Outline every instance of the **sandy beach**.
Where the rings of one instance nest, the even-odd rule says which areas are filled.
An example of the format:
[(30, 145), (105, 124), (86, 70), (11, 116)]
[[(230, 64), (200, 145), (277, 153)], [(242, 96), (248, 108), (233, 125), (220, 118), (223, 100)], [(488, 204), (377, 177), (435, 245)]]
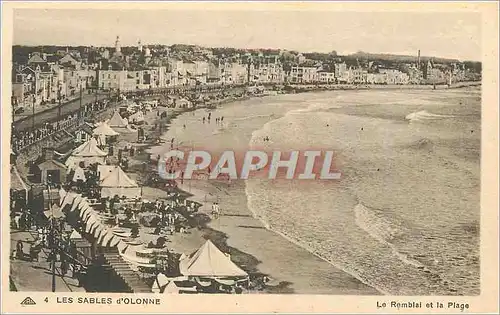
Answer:
[[(263, 292), (272, 293), (333, 294), (379, 295), (378, 291), (360, 281), (279, 234), (267, 229), (261, 221), (255, 218), (247, 206), (244, 183), (236, 182), (230, 185), (220, 182), (194, 180), (178, 183), (178, 187), (193, 196), (188, 199), (203, 203), (197, 214), (203, 218), (198, 228), (190, 229), (187, 234), (177, 233), (169, 237), (168, 245), (174, 252), (189, 254), (196, 250), (208, 239), (225, 252), (230, 254), (232, 259), (238, 266), (254, 275), (266, 275), (271, 279)], [(159, 119), (156, 110), (146, 114), (145, 120), (150, 128), (147, 132), (153, 139), (165, 139), (169, 124), (183, 116), (191, 117), (193, 113), (169, 109), (167, 118)], [(152, 200), (162, 197), (165, 193), (160, 189), (144, 186), (142, 198)], [(217, 201), (224, 205), (221, 216), (216, 219), (209, 219), (213, 201)], [(135, 170), (148, 156), (144, 154), (139, 154), (131, 161), (130, 168)], [(154, 152), (163, 146), (142, 145), (142, 152)], [(119, 145), (126, 143), (134, 143), (134, 138), (121, 135)], [(153, 125), (161, 123), (166, 127), (161, 134), (157, 129), (151, 130)], [(139, 170), (132, 178), (138, 178), (144, 175)], [(235, 102), (225, 101), (223, 106), (230, 106)], [(158, 111), (168, 110), (160, 107)]]
[[(270, 147), (294, 148), (313, 143), (336, 150), (339, 164), (345, 171), (346, 180), (334, 186), (319, 182), (306, 186), (293, 182), (279, 183), (232, 181), (187, 180), (178, 186), (189, 198), (202, 204), (196, 215), (197, 224), (186, 233), (176, 233), (168, 238), (167, 246), (177, 253), (191, 254), (209, 239), (238, 265), (253, 276), (267, 275), (271, 280), (260, 293), (330, 294), (347, 295), (411, 294), (421, 293), (429, 287), (437, 294), (475, 294), (478, 282), (477, 221), (476, 187), (479, 170), (477, 162), (479, 129), (476, 117), (480, 109), (476, 104), (481, 94), (472, 88), (443, 91), (330, 91), (238, 99), (228, 97), (212, 108), (176, 109), (161, 107), (146, 113), (143, 127), (149, 140), (137, 143), (137, 132), (121, 133), (114, 151), (129, 145), (136, 147), (136, 155), (131, 157), (127, 173), (141, 185), (143, 200), (165, 199), (166, 191), (146, 185), (146, 179), (151, 172), (157, 172), (155, 157), (170, 149), (170, 139), (175, 138), (175, 146), (209, 146), (215, 151), (229, 147), (237, 151), (260, 145), (263, 136), (271, 135)], [(424, 226), (413, 218), (416, 203), (422, 209), (440, 211), (445, 221)], [(456, 199), (454, 187), (442, 184), (464, 172), (471, 178), (461, 186), (469, 192), (468, 198)], [(465, 243), (457, 236), (465, 229), (470, 237), (461, 252), (448, 251), (456, 242)], [(423, 169), (430, 171), (444, 165), (449, 171), (443, 176), (430, 181)], [(215, 117), (225, 116), (224, 124), (201, 123), (209, 111)], [(422, 254), (422, 243), (439, 248), (435, 256)], [(218, 201), (222, 208), (219, 218), (211, 218), (211, 204)], [(433, 218), (428, 211), (421, 210), (419, 220), (424, 221)], [(436, 207), (432, 202), (440, 198), (448, 201), (448, 206)], [(448, 277), (449, 270), (462, 275), (454, 279)], [(415, 159), (408, 164), (400, 162), (408, 155)], [(147, 232), (140, 236), (147, 242), (153, 236)], [(111, 107), (98, 120), (109, 118)], [(387, 194), (388, 187), (400, 194)], [(397, 174), (407, 174), (408, 178), (402, 178)], [(372, 132), (362, 134), (363, 128)], [(423, 180), (427, 186), (418, 186)], [(411, 185), (413, 191), (404, 190)], [(379, 146), (382, 152), (373, 149)]]
[[(215, 200), (222, 206), (222, 217), (208, 223), (206, 228), (192, 236), (176, 236), (170, 245), (183, 253), (195, 250), (207, 235), (231, 254), (234, 260), (247, 269), (267, 274), (279, 285), (281, 292), (351, 294), (422, 294), (430, 289), (436, 294), (476, 294), (478, 279), (477, 223), (479, 210), (477, 185), (478, 181), (478, 119), (480, 94), (468, 88), (438, 91), (342, 91), (273, 96), (226, 104), (212, 112), (214, 116), (224, 115), (225, 126), (205, 125), (199, 121), (209, 110), (203, 109), (181, 115), (171, 122), (169, 131), (161, 137), (166, 141), (173, 138), (182, 143), (202, 147), (208, 142), (215, 151), (229, 145), (235, 150), (247, 149), (249, 140), (258, 146), (263, 136), (271, 134), (272, 144), (287, 148), (310, 143), (307, 137), (313, 137), (316, 145), (331, 146), (339, 152), (338, 162), (345, 171), (346, 179), (337, 185), (329, 185), (319, 182), (307, 186), (291, 183), (274, 184), (253, 182), (225, 184), (220, 182), (193, 180), (191, 184), (186, 181), (182, 187), (200, 201), (208, 201), (205, 212)], [(456, 200), (456, 188), (445, 183), (451, 179), (466, 174), (470, 179), (459, 186), (468, 191), (468, 197)], [(460, 253), (453, 251), (457, 243), (464, 244), (457, 233), (465, 229), (470, 237)], [(441, 212), (444, 221), (431, 224), (432, 212)], [(448, 170), (439, 177), (427, 177), (443, 166)], [(436, 247), (436, 253), (425, 255), (423, 244)], [(293, 264), (310, 265), (307, 273)], [(166, 151), (163, 147), (152, 148), (155, 154)], [(449, 202), (436, 204), (432, 201), (443, 199)], [(460, 276), (451, 279), (449, 270)], [(286, 137), (293, 132), (296, 138)], [(420, 212), (415, 216), (416, 206)]]

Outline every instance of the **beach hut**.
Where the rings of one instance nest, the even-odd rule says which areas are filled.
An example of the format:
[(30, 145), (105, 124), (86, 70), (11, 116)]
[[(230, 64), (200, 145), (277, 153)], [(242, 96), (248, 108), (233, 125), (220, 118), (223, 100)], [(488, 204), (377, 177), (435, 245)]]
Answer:
[(248, 274), (231, 261), (230, 257), (229, 257), (221, 251), (208, 239), (203, 246), (191, 255), (186, 257), (179, 262), (180, 273), (185, 276), (191, 277), (214, 278), (241, 278), (248, 279)]
[(37, 168), (35, 176), (37, 177), (40, 176), (40, 183), (46, 183), (49, 181), (52, 183), (63, 183), (66, 181), (66, 177), (68, 169), (64, 164), (58, 161), (54, 157), (54, 149), (46, 148), (44, 152), (44, 161), (36, 166)]
[(121, 196), (125, 196), (129, 198), (141, 197), (141, 189), (136, 182), (129, 178), (129, 177), (121, 168), (117, 166), (105, 177), (103, 179), (100, 184), (102, 197), (113, 197), (116, 195)]
[(80, 143), (85, 142), (91, 139), (93, 134), (92, 129), (93, 131), (93, 126), (86, 122), (81, 126), (74, 132), (75, 140), (76, 143)]

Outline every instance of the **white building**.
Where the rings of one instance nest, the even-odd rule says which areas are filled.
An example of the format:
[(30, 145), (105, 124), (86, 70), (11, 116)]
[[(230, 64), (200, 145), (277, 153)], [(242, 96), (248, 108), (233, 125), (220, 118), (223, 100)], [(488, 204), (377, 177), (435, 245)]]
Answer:
[(335, 73), (333, 72), (324, 71), (320, 71), (318, 72), (319, 80), (320, 82), (326, 84), (332, 84), (336, 82), (335, 75)]

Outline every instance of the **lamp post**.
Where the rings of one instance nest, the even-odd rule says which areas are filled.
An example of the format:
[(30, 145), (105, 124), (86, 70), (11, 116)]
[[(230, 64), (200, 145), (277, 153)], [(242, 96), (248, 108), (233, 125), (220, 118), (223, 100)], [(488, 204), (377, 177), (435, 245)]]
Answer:
[(79, 83), (80, 87), (79, 96), (79, 102), (80, 120), (80, 124), (83, 124), (84, 120), (84, 113), (82, 109), (82, 104), (83, 90), (82, 79), (83, 78), (79, 77)]
[(58, 112), (57, 117), (59, 121), (61, 114), (61, 107), (62, 103), (61, 94), (62, 87), (60, 86), (61, 84), (59, 80), (58, 85)]
[(35, 127), (35, 111), (36, 95), (36, 90), (34, 96), (33, 94), (32, 109), (32, 128), (34, 131)]
[(56, 240), (55, 231), (55, 220), (53, 208), (52, 206), (51, 195), (50, 185), (51, 181), (51, 176), (47, 175), (47, 184), (48, 201), (51, 213), (50, 224), (50, 245), (51, 249), (50, 254), (51, 260), (52, 286), (52, 292), (56, 292), (56, 275), (55, 271), (56, 257), (56, 249), (55, 238)]

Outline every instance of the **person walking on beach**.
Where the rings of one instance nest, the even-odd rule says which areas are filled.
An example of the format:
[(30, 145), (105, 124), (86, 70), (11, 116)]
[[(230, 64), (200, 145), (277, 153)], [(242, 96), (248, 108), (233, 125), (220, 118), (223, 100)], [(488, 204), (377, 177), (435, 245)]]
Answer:
[(205, 117), (203, 117), (203, 124), (205, 124)]
[(218, 203), (216, 203), (216, 214), (218, 218), (221, 214), (221, 210), (220, 207)]
[(24, 259), (24, 257), (23, 242), (20, 240), (19, 239), (16, 245), (16, 249), (15, 256), (17, 259)]

